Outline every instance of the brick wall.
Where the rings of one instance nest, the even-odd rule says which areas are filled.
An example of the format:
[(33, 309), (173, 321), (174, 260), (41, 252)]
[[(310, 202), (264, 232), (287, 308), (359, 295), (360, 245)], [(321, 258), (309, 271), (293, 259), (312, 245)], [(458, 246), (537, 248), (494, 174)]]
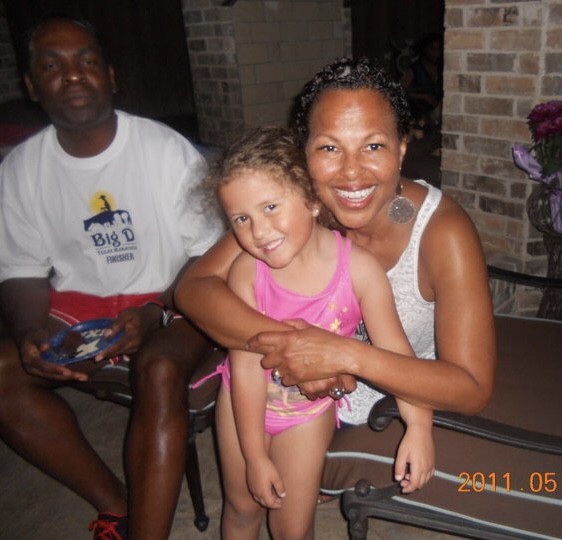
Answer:
[(349, 15), (345, 13), (340, 0), (240, 0), (231, 6), (224, 6), (223, 0), (182, 0), (200, 135), (203, 142), (220, 145), (239, 132), (243, 126), (268, 123), (286, 125), (294, 97), (315, 71), (334, 58), (349, 50), (350, 44)]
[[(562, 94), (562, 2), (558, 0), (512, 1), (486, 0), (446, 0), (445, 25), (445, 58), (443, 122), (442, 179), (443, 189), (463, 205), (476, 223), (490, 262), (507, 268), (543, 275), (546, 269), (546, 258), (541, 236), (529, 223), (525, 209), (526, 200), (535, 183), (513, 165), (510, 148), (516, 143), (529, 144), (530, 138), (525, 117), (536, 103), (559, 98)], [(534, 313), (538, 302), (538, 293), (519, 289), (514, 295), (502, 294), (506, 300), (503, 310)]]
[(12, 45), (5, 13), (4, 5), (0, 1), (0, 104), (12, 100), (22, 98), (23, 94), (17, 69), (14, 51)]

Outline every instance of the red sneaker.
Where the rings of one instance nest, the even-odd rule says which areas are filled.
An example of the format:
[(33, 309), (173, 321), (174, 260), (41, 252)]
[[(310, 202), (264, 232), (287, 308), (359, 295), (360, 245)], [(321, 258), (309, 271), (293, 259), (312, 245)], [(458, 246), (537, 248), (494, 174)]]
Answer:
[(104, 512), (98, 515), (98, 519), (89, 524), (89, 530), (94, 532), (93, 540), (127, 540), (127, 515), (118, 515)]

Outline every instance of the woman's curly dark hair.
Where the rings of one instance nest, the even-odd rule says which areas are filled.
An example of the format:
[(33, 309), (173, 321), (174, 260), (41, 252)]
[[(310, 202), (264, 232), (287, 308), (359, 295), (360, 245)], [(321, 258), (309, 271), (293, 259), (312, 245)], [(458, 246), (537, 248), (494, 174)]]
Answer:
[(339, 58), (319, 71), (305, 86), (297, 99), (294, 117), (294, 128), (299, 146), (305, 147), (309, 134), (309, 116), (312, 108), (317, 99), (326, 89), (348, 89), (352, 90), (371, 89), (382, 94), (386, 98), (395, 114), (398, 136), (402, 139), (408, 135), (411, 124), (411, 115), (402, 86), (398, 83), (394, 82), (387, 72), (365, 57), (357, 61), (349, 58)]

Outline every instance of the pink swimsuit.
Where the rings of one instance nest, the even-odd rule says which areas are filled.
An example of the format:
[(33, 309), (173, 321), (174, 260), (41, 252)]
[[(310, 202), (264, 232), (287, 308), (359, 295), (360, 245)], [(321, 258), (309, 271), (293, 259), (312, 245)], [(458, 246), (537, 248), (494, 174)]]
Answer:
[[(280, 286), (273, 280), (269, 267), (261, 261), (256, 260), (255, 291), (258, 311), (276, 320), (293, 319), (302, 319), (311, 324), (343, 336), (353, 337), (356, 328), (361, 319), (360, 307), (354, 293), (349, 268), (349, 256), (351, 248), (351, 241), (342, 238), (338, 231), (333, 231), (337, 242), (338, 262), (336, 270), (328, 286), (319, 294), (311, 297), (297, 294)], [(293, 426), (307, 422), (320, 415), (333, 403), (333, 399), (328, 397), (311, 401), (301, 394), (297, 387), (286, 387), (273, 381), (271, 377), (271, 370), (266, 370), (267, 390), (267, 399), (265, 419), (265, 429), (268, 434), (275, 435)], [(227, 359), (221, 373), (226, 389), (230, 390), (230, 367)]]

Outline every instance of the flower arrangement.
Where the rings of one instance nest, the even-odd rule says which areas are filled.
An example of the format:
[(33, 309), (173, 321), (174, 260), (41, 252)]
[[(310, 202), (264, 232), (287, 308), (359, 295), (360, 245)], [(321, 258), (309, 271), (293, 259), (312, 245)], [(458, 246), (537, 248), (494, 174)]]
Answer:
[(531, 179), (543, 182), (550, 188), (550, 206), (554, 229), (562, 235), (562, 101), (555, 100), (537, 105), (532, 109), (527, 118), (533, 143), (530, 149), (520, 145), (514, 145), (512, 151), (515, 164), (527, 173)]

